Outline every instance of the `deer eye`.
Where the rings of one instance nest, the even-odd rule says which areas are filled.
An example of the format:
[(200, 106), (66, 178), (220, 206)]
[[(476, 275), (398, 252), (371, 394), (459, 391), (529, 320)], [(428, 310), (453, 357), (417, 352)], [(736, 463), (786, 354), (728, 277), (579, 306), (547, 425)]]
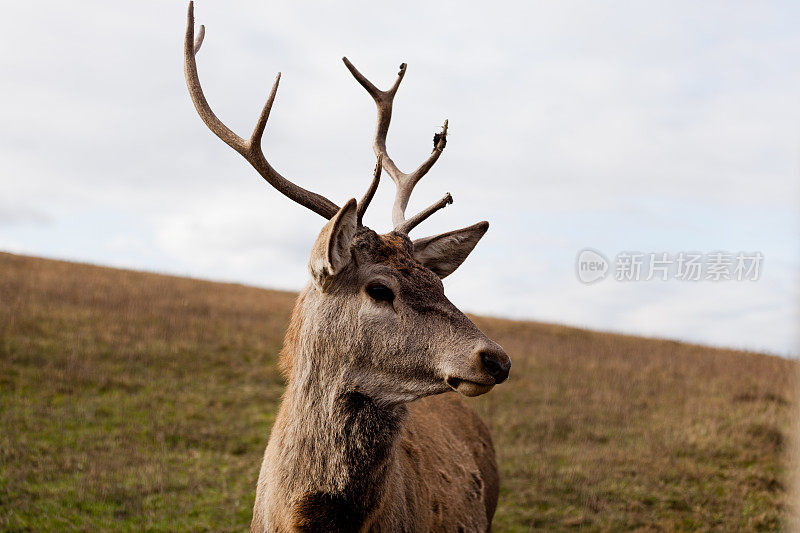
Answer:
[(392, 303), (394, 299), (394, 294), (392, 290), (386, 286), (382, 284), (378, 283), (374, 283), (366, 286), (366, 293), (374, 300), (380, 302), (385, 302)]

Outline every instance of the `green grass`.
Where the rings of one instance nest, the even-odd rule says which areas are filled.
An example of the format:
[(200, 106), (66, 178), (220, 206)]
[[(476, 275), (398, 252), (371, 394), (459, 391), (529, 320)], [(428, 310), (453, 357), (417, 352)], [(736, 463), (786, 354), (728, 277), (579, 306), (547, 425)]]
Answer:
[[(288, 293), (0, 254), (0, 531), (190, 530), (243, 531), (249, 522), (260, 461), (284, 385), (275, 365), (294, 297)], [(787, 512), (787, 466), (783, 460), (795, 391), (795, 362), (774, 357), (547, 325), (475, 317), (479, 327), (505, 347), (515, 362), (511, 381), (471, 402), (491, 428), (498, 453), (503, 484), (494, 531), (565, 530), (779, 530)]]

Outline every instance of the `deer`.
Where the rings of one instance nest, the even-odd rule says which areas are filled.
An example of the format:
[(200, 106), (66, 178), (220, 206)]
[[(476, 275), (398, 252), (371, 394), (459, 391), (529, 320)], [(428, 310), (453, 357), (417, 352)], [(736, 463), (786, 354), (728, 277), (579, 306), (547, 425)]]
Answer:
[[(378, 160), (370, 185), (360, 201), (351, 198), (341, 206), (284, 178), (269, 164), (260, 145), (280, 81), (279, 73), (249, 139), (242, 138), (225, 126), (211, 110), (199, 82), (196, 59), (206, 31), (202, 25), (195, 37), (193, 2), (189, 3), (184, 49), (184, 70), (189, 93), (200, 118), (215, 135), (244, 157), (271, 186), (291, 200), (328, 219), (312, 246), (308, 266), (310, 279), (296, 300), (278, 363), (287, 383), (260, 467), (251, 526), (252, 532), (365, 532), (490, 531), (499, 493), (499, 474), (492, 440), (487, 426), (454, 391), (468, 397), (480, 396), (508, 379), (511, 361), (500, 345), (491, 340), (446, 297), (441, 280), (457, 270), (489, 228), (487, 222), (412, 241), (408, 232), (453, 200), (450, 194), (412, 217), (404, 215), (413, 189), (439, 158), (446, 146), (448, 121), (434, 137), (433, 152), (414, 172), (401, 172), (387, 153), (386, 140), (395, 96), (407, 69), (403, 63), (392, 87), (385, 91), (379, 90), (344, 57), (345, 66), (377, 104), (377, 122), (372, 146)], [(393, 230), (381, 235), (363, 224), (363, 216), (374, 195), (383, 170), (394, 180), (396, 193), (391, 214)]]

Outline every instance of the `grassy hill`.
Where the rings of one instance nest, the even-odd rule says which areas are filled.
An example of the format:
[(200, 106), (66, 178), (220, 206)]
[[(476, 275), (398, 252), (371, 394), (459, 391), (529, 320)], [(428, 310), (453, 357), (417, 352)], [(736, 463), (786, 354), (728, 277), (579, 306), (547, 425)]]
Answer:
[[(283, 388), (275, 363), (294, 298), (290, 293), (0, 254), (0, 531), (87, 530), (188, 530), (243, 531), (248, 526), (260, 461)], [(606, 530), (773, 530), (779, 528), (787, 507), (786, 468), (782, 461), (795, 393), (795, 362), (775, 357), (535, 323), (473, 317), (481, 328), (504, 346), (515, 362), (510, 382), (470, 402), (490, 426), (498, 452), (503, 483), (495, 531), (526, 531), (532, 528)]]

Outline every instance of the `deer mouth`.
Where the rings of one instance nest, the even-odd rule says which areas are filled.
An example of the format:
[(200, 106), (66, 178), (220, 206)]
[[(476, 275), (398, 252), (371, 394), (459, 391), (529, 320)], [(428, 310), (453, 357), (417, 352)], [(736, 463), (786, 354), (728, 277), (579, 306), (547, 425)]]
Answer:
[(487, 393), (494, 387), (494, 383), (489, 384), (471, 381), (453, 377), (446, 378), (447, 385), (460, 394), (470, 397), (475, 397)]

